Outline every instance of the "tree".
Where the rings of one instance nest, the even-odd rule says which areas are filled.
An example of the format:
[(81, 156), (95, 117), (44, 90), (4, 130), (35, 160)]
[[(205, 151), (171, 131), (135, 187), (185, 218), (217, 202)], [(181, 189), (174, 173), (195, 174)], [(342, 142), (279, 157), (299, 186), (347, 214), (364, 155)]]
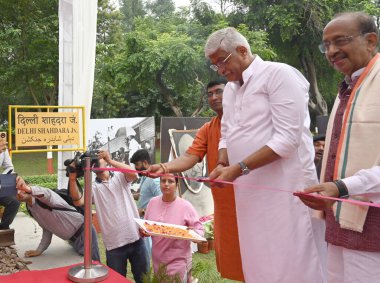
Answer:
[(0, 104), (1, 110), (0, 117), (1, 121), (7, 120), (5, 107), (9, 104), (56, 105), (58, 94), (58, 2), (53, 0), (38, 0), (28, 1), (16, 0), (12, 1), (0, 0), (0, 95), (2, 100)]
[(123, 43), (124, 35), (122, 30), (124, 21), (122, 13), (117, 9), (111, 5), (109, 0), (98, 0), (97, 32), (96, 61), (95, 70), (94, 89), (93, 98), (93, 106), (91, 112), (91, 116), (94, 118), (113, 118), (120, 117), (121, 113), (128, 103), (123, 94), (117, 87), (115, 80), (114, 65), (117, 64), (116, 59), (117, 54), (126, 47)]
[(175, 17), (158, 20), (151, 17), (138, 18), (135, 23), (136, 30), (127, 34), (126, 39), (127, 48), (119, 57), (116, 71), (117, 75), (116, 79), (119, 85), (126, 90), (132, 100), (134, 96), (138, 96), (139, 103), (133, 105), (131, 112), (140, 111), (145, 112), (143, 108), (147, 106), (149, 110), (155, 108), (154, 112), (168, 112), (169, 108), (177, 116), (191, 115), (194, 110), (199, 103), (199, 99), (193, 99), (195, 94), (200, 92), (197, 83), (197, 78), (207, 76), (205, 65), (199, 43), (186, 33), (185, 25), (189, 24), (183, 20)]
[(355, 0), (317, 0), (313, 1), (309, 0), (287, 0), (289, 1), (275, 0), (268, 1), (260, 0), (237, 0), (234, 2), (241, 6), (237, 13), (237, 17), (233, 17), (235, 21), (240, 18), (244, 22), (249, 22), (251, 29), (265, 29), (269, 34), (270, 41), (279, 56), (279, 60), (289, 63), (302, 70), (310, 83), (310, 108), (314, 114), (326, 115), (328, 111), (326, 100), (330, 102), (335, 95), (337, 78), (339, 75), (331, 68), (327, 66), (327, 62), (319, 52), (317, 47), (321, 40), (323, 27), (332, 17), (335, 13), (347, 10), (351, 10), (368, 11), (375, 15), (379, 15), (379, 7), (377, 2), (377, 9), (374, 2), (370, 0), (359, 1)]
[[(98, 19), (108, 19), (97, 25), (103, 27), (98, 37), (96, 72), (94, 94), (93, 117), (107, 117), (160, 116), (186, 116), (207, 115), (212, 114), (206, 108), (205, 83), (218, 75), (210, 70), (207, 61), (204, 57), (203, 47), (207, 38), (212, 31), (229, 25), (224, 16), (214, 12), (205, 5), (201, 6), (197, 13), (192, 13), (189, 8), (178, 12), (171, 11), (172, 1), (156, 1), (147, 4), (146, 15), (135, 17), (131, 24), (134, 28), (122, 35), (122, 41), (116, 40), (107, 41), (106, 38), (120, 38), (112, 34), (118, 29), (112, 26), (124, 25), (125, 21), (117, 20), (113, 10), (105, 7), (101, 11), (108, 14), (107, 16), (99, 15)], [(261, 30), (250, 31), (247, 26), (242, 24), (237, 27), (267, 59), (273, 59), (275, 55), (268, 44), (267, 34)], [(109, 3), (105, 0), (100, 3)], [(167, 11), (164, 15), (159, 13)], [(127, 30), (122, 26), (121, 30)]]
[(144, 9), (143, 1), (141, 0), (121, 0), (121, 5), (120, 10), (123, 15), (124, 19), (123, 20), (125, 31), (130, 31), (134, 30), (134, 20), (135, 18), (140, 16), (144, 16), (146, 13)]
[(171, 0), (153, 0), (151, 1), (147, 1), (146, 5), (146, 9), (152, 17), (158, 19), (162, 18), (167, 17), (173, 14), (175, 10), (175, 5), (173, 1)]

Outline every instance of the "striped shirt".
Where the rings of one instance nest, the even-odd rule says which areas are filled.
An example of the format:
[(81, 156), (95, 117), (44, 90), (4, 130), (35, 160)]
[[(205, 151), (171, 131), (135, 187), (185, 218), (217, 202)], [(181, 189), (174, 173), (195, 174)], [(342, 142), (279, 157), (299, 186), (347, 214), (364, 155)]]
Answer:
[(134, 218), (139, 218), (137, 208), (130, 189), (131, 182), (127, 182), (123, 173), (116, 172), (108, 181), (94, 182), (92, 186), (93, 190), (93, 202), (95, 203), (99, 222), (102, 233), (104, 245), (108, 251), (137, 241), (140, 237), (138, 228)]

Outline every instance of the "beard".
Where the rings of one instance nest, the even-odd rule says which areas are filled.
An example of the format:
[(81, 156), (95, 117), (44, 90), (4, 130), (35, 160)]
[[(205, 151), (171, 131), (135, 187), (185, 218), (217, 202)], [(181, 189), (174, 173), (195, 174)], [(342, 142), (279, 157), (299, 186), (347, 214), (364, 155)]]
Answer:
[[(142, 166), (138, 169), (136, 170), (140, 171), (144, 171), (148, 169), (147, 168), (143, 166)], [(145, 176), (140, 173), (137, 174), (141, 177), (143, 176)]]

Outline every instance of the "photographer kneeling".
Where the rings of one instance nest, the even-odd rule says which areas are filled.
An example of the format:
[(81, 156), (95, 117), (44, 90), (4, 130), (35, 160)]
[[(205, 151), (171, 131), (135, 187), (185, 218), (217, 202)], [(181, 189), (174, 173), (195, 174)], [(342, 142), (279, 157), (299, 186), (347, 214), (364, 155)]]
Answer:
[[(36, 250), (30, 250), (25, 252), (25, 257), (33, 257), (41, 255), (50, 245), (53, 234), (64, 240), (68, 240), (73, 247), (80, 255), (84, 255), (84, 216), (71, 206), (59, 195), (52, 190), (37, 186), (28, 186), (21, 177), (17, 177), (16, 182), (16, 187), (18, 191), (17, 199), (25, 203), (31, 215), (43, 229), (42, 239)], [(94, 228), (92, 228), (92, 259), (95, 260), (100, 261), (99, 252), (97, 242), (97, 237)]]
[[(109, 152), (100, 150), (97, 156), (98, 161), (94, 162), (92, 169), (96, 176), (96, 181), (92, 183), (92, 201), (96, 204), (97, 215), (102, 233), (102, 237), (106, 251), (107, 265), (125, 277), (127, 273), (127, 261), (129, 260), (131, 264), (131, 269), (136, 283), (142, 283), (142, 275), (148, 272), (148, 264), (145, 244), (140, 234), (134, 218), (139, 218), (137, 207), (132, 195), (130, 188), (133, 181), (137, 179), (137, 174), (131, 171), (131, 167), (123, 163), (111, 159)], [(79, 171), (75, 169), (77, 162), (72, 161), (70, 165), (73, 170), (69, 170), (70, 186), (70, 193), (73, 198), (75, 205), (83, 205), (84, 201), (77, 187), (76, 179)], [(109, 165), (119, 169), (128, 169), (124, 172), (114, 172), (103, 169)]]

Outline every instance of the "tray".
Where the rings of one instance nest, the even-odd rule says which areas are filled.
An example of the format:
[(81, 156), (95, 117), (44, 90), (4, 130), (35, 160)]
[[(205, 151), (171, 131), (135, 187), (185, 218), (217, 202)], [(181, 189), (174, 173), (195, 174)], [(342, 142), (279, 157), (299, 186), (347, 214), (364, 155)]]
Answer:
[[(177, 225), (147, 220), (144, 219), (134, 218), (139, 227), (144, 230), (145, 233), (152, 236), (156, 236), (175, 239), (188, 240), (201, 242), (202, 241), (207, 241), (207, 240), (192, 230), (188, 230), (186, 226)], [(148, 230), (144, 223), (150, 224), (151, 225), (155, 225), (153, 224), (160, 226), (164, 228), (175, 228), (183, 230), (184, 232), (188, 232), (187, 236), (174, 235), (165, 233), (161, 233), (153, 232)]]

